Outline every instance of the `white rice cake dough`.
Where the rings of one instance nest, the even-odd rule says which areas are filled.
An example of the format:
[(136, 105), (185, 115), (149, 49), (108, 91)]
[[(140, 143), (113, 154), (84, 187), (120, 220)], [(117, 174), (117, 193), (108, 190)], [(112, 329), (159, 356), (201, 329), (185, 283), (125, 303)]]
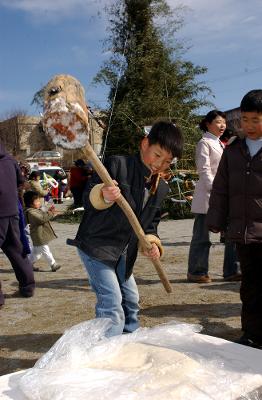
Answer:
[[(138, 343), (127, 343), (120, 348), (119, 352), (106, 356), (104, 359), (100, 357), (99, 361), (88, 363), (86, 367), (95, 369), (115, 371), (130, 373), (130, 389), (142, 396), (144, 394), (148, 396), (150, 392), (150, 398), (156, 400), (179, 400), (185, 399), (185, 394), (196, 393), (200, 390), (189, 383), (196, 372), (201, 369), (201, 364), (184, 354), (175, 350), (148, 344)], [(210, 398), (203, 393), (203, 397), (197, 397), (204, 400)], [(136, 382), (135, 375), (140, 382)]]
[(92, 362), (88, 364), (88, 368), (95, 368), (111, 370), (115, 370), (129, 372), (139, 372), (149, 370), (158, 370), (160, 366), (163, 373), (164, 369), (168, 370), (172, 366), (181, 371), (181, 375), (183, 375), (185, 371), (190, 371), (199, 367), (199, 363), (183, 353), (170, 349), (153, 345), (136, 342), (127, 343), (120, 347), (119, 351), (114, 352), (114, 354), (108, 354), (104, 359), (100, 357), (99, 361)]

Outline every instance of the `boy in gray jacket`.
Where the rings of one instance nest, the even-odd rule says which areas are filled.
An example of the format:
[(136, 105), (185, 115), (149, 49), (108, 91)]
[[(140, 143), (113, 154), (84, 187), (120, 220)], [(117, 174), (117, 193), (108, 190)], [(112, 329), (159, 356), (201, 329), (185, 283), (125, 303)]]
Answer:
[[(25, 218), (27, 223), (30, 227), (30, 235), (32, 240), (33, 246), (32, 252), (30, 256), (28, 256), (32, 258), (32, 262), (34, 263), (43, 256), (47, 262), (50, 268), (50, 270), (54, 272), (61, 268), (61, 266), (57, 264), (54, 258), (48, 245), (49, 242), (57, 237), (49, 221), (54, 217), (55, 207), (51, 206), (48, 211), (43, 211), (41, 208), (41, 201), (40, 196), (37, 192), (29, 191), (24, 194), (24, 201), (26, 209), (25, 212)], [(39, 270), (39, 268), (34, 267), (35, 272)]]

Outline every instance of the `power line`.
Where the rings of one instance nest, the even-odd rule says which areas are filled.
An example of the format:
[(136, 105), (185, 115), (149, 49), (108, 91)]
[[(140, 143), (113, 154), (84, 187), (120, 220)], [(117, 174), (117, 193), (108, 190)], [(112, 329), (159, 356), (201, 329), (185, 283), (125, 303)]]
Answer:
[(211, 80), (206, 81), (206, 83), (209, 83), (220, 82), (228, 80), (233, 79), (244, 76), (261, 71), (262, 69), (262, 67), (260, 67), (250, 70), (246, 70), (243, 72), (237, 74), (225, 76), (220, 78), (218, 78)]

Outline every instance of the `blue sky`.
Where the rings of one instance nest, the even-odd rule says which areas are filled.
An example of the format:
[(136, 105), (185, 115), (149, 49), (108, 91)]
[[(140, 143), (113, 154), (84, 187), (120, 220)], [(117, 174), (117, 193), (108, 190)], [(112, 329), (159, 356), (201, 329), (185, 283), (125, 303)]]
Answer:
[[(37, 115), (40, 110), (30, 104), (35, 92), (43, 86), (53, 75), (62, 73), (71, 74), (80, 80), (86, 91), (86, 98), (91, 107), (105, 107), (107, 103), (107, 90), (104, 86), (93, 87), (92, 80), (102, 63), (109, 55), (104, 51), (102, 41), (106, 36), (107, 19), (103, 11), (105, 5), (110, 3), (114, 0), (0, 0), (0, 114), (2, 118), (15, 110), (23, 110), (32, 115)], [(187, 41), (190, 48), (184, 57), (196, 64), (208, 67), (208, 72), (201, 77), (213, 91), (214, 98), (210, 98), (218, 109), (226, 110), (237, 107), (246, 91), (256, 88), (262, 88), (262, 53), (261, 49), (262, 37), (261, 23), (262, 19), (262, 0), (219, 0), (215, 1), (205, 0), (187, 0), (181, 1), (167, 0), (172, 7), (182, 4), (188, 7), (185, 13), (185, 25), (179, 32), (179, 37)], [(205, 109), (200, 112), (209, 111)]]

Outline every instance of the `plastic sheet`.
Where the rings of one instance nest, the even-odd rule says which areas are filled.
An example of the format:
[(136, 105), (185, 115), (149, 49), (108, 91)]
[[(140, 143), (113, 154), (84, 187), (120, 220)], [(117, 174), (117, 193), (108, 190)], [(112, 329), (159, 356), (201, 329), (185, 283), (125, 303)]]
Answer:
[(107, 319), (96, 319), (76, 325), (65, 333), (45, 355), (20, 379), (19, 386), (28, 399), (37, 400), (87, 400), (183, 400), (206, 400), (211, 399), (222, 400), (230, 400), (238, 398), (252, 400), (260, 398), (258, 392), (253, 392), (252, 396), (247, 394), (262, 384), (262, 366), (260, 361), (245, 361), (245, 355), (240, 357), (240, 347), (243, 353), (248, 352), (247, 360), (258, 360), (257, 354), (260, 350), (251, 349), (215, 338), (211, 343), (207, 336), (199, 334), (201, 326), (174, 322), (151, 328), (142, 328), (131, 334), (108, 338), (104, 337), (112, 322)]

